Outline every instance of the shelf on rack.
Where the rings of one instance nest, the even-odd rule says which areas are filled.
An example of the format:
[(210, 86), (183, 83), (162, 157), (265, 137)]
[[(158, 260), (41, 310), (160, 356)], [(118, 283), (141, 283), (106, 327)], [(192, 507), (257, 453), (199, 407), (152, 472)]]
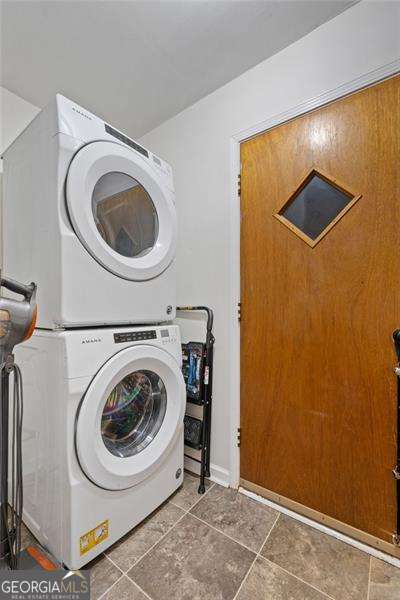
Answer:
[(202, 446), (202, 434), (203, 424), (202, 420), (192, 417), (188, 415), (185, 415), (184, 420), (184, 441), (185, 445), (189, 446), (197, 450), (201, 450)]

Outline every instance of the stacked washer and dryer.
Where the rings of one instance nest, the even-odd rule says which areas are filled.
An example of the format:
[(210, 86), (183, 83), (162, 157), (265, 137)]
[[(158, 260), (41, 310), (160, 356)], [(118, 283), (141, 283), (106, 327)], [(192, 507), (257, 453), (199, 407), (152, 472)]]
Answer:
[(137, 525), (181, 485), (183, 476), (183, 420), (185, 405), (185, 388), (181, 370), (181, 349), (179, 328), (169, 323), (175, 316), (175, 253), (177, 229), (172, 172), (169, 165), (128, 137), (61, 95), (57, 95), (5, 152), (3, 214), (4, 273), (23, 282), (33, 280), (38, 284), (38, 321), (34, 336), (15, 351), (24, 379), (23, 476), (25, 522), (40, 542), (70, 569), (79, 569)]

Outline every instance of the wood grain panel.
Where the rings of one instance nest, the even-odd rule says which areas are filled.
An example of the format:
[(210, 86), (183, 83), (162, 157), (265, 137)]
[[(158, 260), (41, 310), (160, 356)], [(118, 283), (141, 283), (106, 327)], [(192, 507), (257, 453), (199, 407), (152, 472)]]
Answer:
[[(398, 250), (400, 229), (400, 191), (398, 169), (400, 120), (399, 77), (395, 77), (275, 128), (242, 144), (241, 308), (241, 477), (265, 488), (386, 541), (391, 541), (396, 527), (396, 490), (392, 470), (396, 461), (397, 426), (395, 359), (391, 332), (400, 326), (400, 259)], [(363, 196), (312, 249), (274, 217), (308, 171), (315, 168), (328, 173)]]

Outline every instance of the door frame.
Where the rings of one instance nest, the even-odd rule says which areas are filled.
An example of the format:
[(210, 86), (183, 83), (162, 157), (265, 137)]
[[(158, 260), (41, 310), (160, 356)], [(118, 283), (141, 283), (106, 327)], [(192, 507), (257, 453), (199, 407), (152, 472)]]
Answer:
[(230, 374), (231, 394), (230, 416), (231, 430), (230, 467), (229, 486), (237, 489), (240, 484), (240, 448), (237, 443), (240, 429), (240, 385), (241, 381), (240, 372), (240, 355), (241, 351), (240, 332), (240, 324), (238, 319), (241, 296), (241, 283), (240, 270), (241, 260), (240, 233), (241, 215), (239, 189), (239, 185), (241, 169), (240, 156), (240, 147), (241, 143), (272, 128), (317, 109), (323, 106), (394, 76), (400, 74), (400, 58), (372, 71), (366, 73), (337, 87), (305, 101), (281, 113), (272, 116), (263, 121), (232, 135), (230, 139), (230, 209), (229, 213), (230, 229), (230, 296), (231, 300), (230, 311)]

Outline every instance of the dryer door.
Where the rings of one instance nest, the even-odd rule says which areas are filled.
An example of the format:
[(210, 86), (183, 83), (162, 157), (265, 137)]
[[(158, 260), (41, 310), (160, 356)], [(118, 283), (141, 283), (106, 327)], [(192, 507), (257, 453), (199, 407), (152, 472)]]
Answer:
[(67, 207), (74, 230), (81, 242), (92, 256), (105, 268), (122, 278), (138, 281), (151, 279), (161, 274), (168, 266), (174, 258), (176, 245), (176, 214), (172, 191), (163, 188), (158, 176), (146, 160), (133, 151), (117, 143), (100, 141), (85, 145), (75, 156), (70, 166), (67, 178), (66, 191)]
[(171, 355), (156, 347), (141, 345), (123, 350), (115, 355), (101, 368), (92, 381), (81, 403), (76, 422), (76, 449), (79, 462), (87, 477), (100, 487), (111, 490), (125, 489), (133, 486), (146, 478), (158, 468), (182, 429), (185, 406), (185, 387), (180, 367)]

